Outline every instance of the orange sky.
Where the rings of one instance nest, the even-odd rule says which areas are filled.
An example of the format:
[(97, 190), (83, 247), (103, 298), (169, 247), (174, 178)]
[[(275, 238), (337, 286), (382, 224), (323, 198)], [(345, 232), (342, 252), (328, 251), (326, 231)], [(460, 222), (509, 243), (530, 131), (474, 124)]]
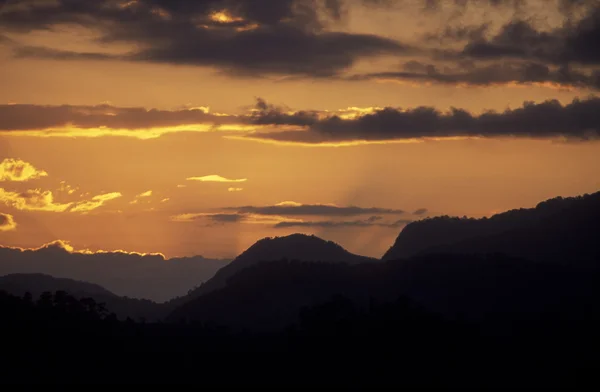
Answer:
[[(527, 10), (484, 5), (484, 1), (461, 10), (442, 2), (442, 9), (423, 10), (413, 2), (406, 6), (382, 9), (345, 1), (341, 17), (315, 28), (299, 25), (310, 18), (292, 13), (275, 24), (258, 10), (249, 11), (243, 7), (226, 11), (235, 19), (214, 21), (211, 12), (193, 9), (207, 29), (231, 29), (226, 33), (215, 33), (223, 51), (190, 45), (186, 53), (168, 53), (169, 60), (118, 57), (157, 44), (144, 23), (130, 25), (102, 9), (93, 8), (84, 17), (99, 23), (80, 24), (83, 16), (64, 7), (41, 12), (38, 19), (24, 22), (19, 8), (9, 1), (0, 16), (0, 245), (34, 247), (58, 239), (69, 241), (75, 249), (121, 249), (177, 256), (199, 254), (212, 257), (233, 257), (262, 237), (306, 232), (336, 241), (354, 253), (380, 257), (407, 221), (435, 215), (483, 216), (513, 208), (529, 207), (546, 198), (596, 192), (600, 187), (597, 111), (587, 109), (591, 118), (567, 108), (576, 97), (595, 106), (597, 58), (571, 55), (571, 80), (559, 76), (559, 66), (552, 56), (526, 50), (528, 58), (495, 57), (441, 60), (441, 50), (460, 52), (469, 42), (442, 32), (455, 28), (489, 24), (484, 36), (471, 38), (472, 44), (525, 45), (546, 47), (555, 41), (588, 37), (569, 24), (592, 18), (595, 9), (579, 9), (567, 14), (556, 0), (531, 23), (538, 35), (529, 31), (518, 41), (501, 32), (504, 25), (526, 20), (540, 9), (533, 1)], [(277, 28), (286, 33), (296, 28), (306, 40), (294, 43), (308, 54), (298, 57), (284, 48), (270, 52), (277, 40), (248, 53), (232, 39), (268, 39)], [(517, 111), (500, 116), (490, 126), (481, 113), (521, 108), (526, 101), (540, 105), (551, 98), (559, 101), (556, 120), (547, 122), (543, 113), (524, 118)], [(474, 119), (467, 134), (453, 125), (450, 108), (464, 109)], [(423, 105), (443, 112), (432, 126), (412, 110)], [(105, 24), (110, 22), (113, 30), (128, 35), (128, 40), (98, 40), (108, 34)], [(134, 16), (146, 17), (145, 1), (137, 1)], [(380, 113), (386, 107), (393, 108), (392, 125)], [(117, 0), (105, 2), (112, 12), (122, 12)], [(176, 19), (180, 9), (164, 7), (164, 14)], [(547, 69), (531, 78), (533, 65)], [(421, 69), (410, 61), (436, 65)], [(370, 41), (359, 33), (388, 42)], [(372, 76), (393, 73), (394, 79)], [(164, 56), (151, 50), (144, 56)], [(345, 37), (326, 36), (333, 31)], [(437, 34), (436, 40), (422, 38)]]

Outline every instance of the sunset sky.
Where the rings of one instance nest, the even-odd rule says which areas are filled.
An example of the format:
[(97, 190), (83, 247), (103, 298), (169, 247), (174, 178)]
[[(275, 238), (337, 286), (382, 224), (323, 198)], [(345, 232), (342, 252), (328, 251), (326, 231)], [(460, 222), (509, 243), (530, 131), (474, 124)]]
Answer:
[(0, 0), (0, 246), (36, 247), (60, 238), (76, 249), (160, 252), (169, 257), (200, 254), (209, 257), (233, 257), (262, 237), (311, 232), (359, 254), (381, 257), (407, 222), (434, 215), (486, 216), (512, 208), (530, 207), (547, 198), (600, 191), (600, 49), (600, 2), (575, 0), (398, 0)]

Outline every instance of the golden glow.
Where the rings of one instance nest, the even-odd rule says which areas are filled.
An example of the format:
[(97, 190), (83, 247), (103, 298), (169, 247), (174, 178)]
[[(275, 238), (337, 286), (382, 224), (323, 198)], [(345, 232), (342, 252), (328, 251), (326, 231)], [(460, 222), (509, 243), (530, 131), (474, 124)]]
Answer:
[(163, 135), (181, 132), (248, 132), (255, 131), (258, 127), (253, 125), (237, 124), (224, 124), (220, 125), (206, 124), (191, 124), (166, 127), (161, 127), (137, 129), (111, 128), (106, 127), (88, 128), (80, 128), (72, 126), (60, 127), (56, 127), (43, 130), (20, 130), (16, 132), (5, 133), (6, 136), (19, 137), (61, 137), (72, 138), (76, 137), (93, 138), (108, 136), (115, 136), (130, 137), (144, 140), (157, 138)]
[(147, 253), (131, 251), (127, 251), (119, 249), (111, 250), (104, 250), (76, 249), (71, 245), (69, 241), (59, 239), (44, 244), (38, 247), (33, 247), (29, 248), (19, 247), (0, 246), (0, 248), (18, 250), (22, 252), (31, 251), (37, 251), (52, 248), (59, 248), (69, 253), (90, 255), (97, 254), (108, 254), (113, 253), (131, 255), (136, 255), (141, 257), (148, 256), (153, 256), (160, 257), (165, 260), (166, 260), (165, 254), (158, 252), (151, 252)]
[(303, 205), (304, 204), (292, 201), (285, 201), (275, 204), (277, 206), (285, 206), (298, 207)]
[(212, 13), (209, 18), (214, 22), (226, 24), (230, 23), (241, 22), (243, 21), (243, 18), (237, 17), (232, 16), (227, 10), (223, 10)]
[(43, 170), (39, 170), (29, 163), (19, 159), (5, 158), (0, 164), (0, 181), (13, 181), (22, 182), (48, 176), (48, 173)]
[(239, 188), (231, 187), (229, 189), (228, 187), (228, 192), (239, 192), (243, 190), (243, 188)]
[(238, 179), (230, 179), (223, 177), (219, 175), (205, 175), (207, 176), (195, 177), (190, 177), (186, 179), (190, 181), (212, 182), (220, 182), (231, 183), (246, 182), (247, 180), (246, 178)]
[(0, 213), (0, 231), (11, 231), (16, 229), (17, 225), (12, 215), (3, 213)]

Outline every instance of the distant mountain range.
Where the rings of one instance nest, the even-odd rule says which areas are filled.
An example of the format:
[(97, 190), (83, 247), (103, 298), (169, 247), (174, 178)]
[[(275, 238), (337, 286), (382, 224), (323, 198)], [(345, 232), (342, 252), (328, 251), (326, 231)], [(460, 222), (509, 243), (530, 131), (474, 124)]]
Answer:
[(36, 250), (22, 250), (18, 248), (0, 247), (0, 275), (19, 273), (40, 273), (53, 276), (91, 282), (98, 284), (118, 295), (141, 299), (148, 299), (158, 302), (166, 301), (174, 297), (185, 295), (192, 288), (211, 278), (220, 268), (228, 264), (231, 260), (209, 259), (199, 256), (166, 259), (161, 255), (118, 252), (107, 252), (90, 254), (67, 251), (61, 242), (54, 242)]
[[(265, 238), (257, 242), (203, 283), (198, 277), (187, 287), (198, 286), (186, 295), (180, 295), (164, 304), (156, 304), (149, 301), (130, 302), (99, 286), (51, 279), (37, 275), (24, 276), (14, 275), (0, 283), (15, 293), (29, 288), (69, 291), (73, 294), (104, 298), (110, 310), (158, 319), (209, 322), (232, 327), (267, 329), (279, 328), (294, 322), (303, 308), (324, 302), (336, 295), (343, 295), (365, 306), (372, 300), (392, 300), (399, 296), (407, 296), (427, 308), (451, 318), (490, 319), (490, 315), (507, 314), (536, 317), (558, 307), (571, 311), (592, 305), (589, 300), (598, 297), (600, 262), (600, 193), (568, 198), (555, 198), (539, 203), (535, 208), (514, 210), (482, 219), (443, 217), (432, 218), (409, 224), (381, 260), (352, 254), (337, 244), (311, 235), (295, 234), (283, 237)], [(177, 268), (178, 263), (149, 256), (113, 255), (98, 258), (77, 254), (78, 262), (101, 266), (101, 260), (116, 263), (133, 263), (135, 271), (157, 265)], [(69, 273), (70, 262), (58, 263), (67, 252), (56, 247), (35, 251), (35, 256), (44, 255), (63, 267), (61, 273)], [(204, 263), (206, 259), (186, 260), (187, 265)], [(33, 253), (21, 252), (26, 264)], [(90, 277), (90, 281), (98, 282), (100, 277)], [(156, 275), (163, 269), (147, 272)]]

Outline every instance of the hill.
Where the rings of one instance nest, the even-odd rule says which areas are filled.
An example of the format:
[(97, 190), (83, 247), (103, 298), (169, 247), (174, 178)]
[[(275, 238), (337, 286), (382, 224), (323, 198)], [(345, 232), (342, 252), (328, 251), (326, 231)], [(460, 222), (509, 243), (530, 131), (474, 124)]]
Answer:
[(64, 278), (57, 278), (44, 274), (12, 274), (0, 277), (0, 290), (22, 298), (26, 293), (30, 293), (33, 299), (38, 299), (42, 294), (47, 292), (54, 293), (63, 291), (77, 299), (92, 298), (98, 303), (103, 303), (108, 311), (114, 313), (120, 319), (130, 318), (136, 320), (144, 319), (150, 321), (161, 319), (167, 311), (166, 306), (147, 300), (143, 300), (117, 296), (117, 295), (96, 284)]
[[(355, 264), (377, 262), (377, 259), (358, 255), (349, 252), (339, 245), (331, 241), (327, 241), (313, 235), (293, 234), (288, 236), (269, 238), (264, 238), (258, 241), (238, 256), (230, 263), (219, 270), (212, 278), (184, 298), (188, 300), (226, 286), (229, 278), (244, 269), (262, 262), (267, 262), (285, 260), (292, 260), (308, 262), (316, 262)], [(182, 303), (184, 299), (179, 298), (177, 302)]]
[(569, 263), (575, 260), (579, 263), (595, 264), (600, 260), (600, 249), (597, 245), (597, 239), (600, 235), (600, 192), (567, 198), (558, 197), (541, 202), (534, 208), (513, 210), (482, 219), (450, 217), (446, 216), (427, 219), (409, 224), (401, 232), (393, 245), (383, 256), (383, 260), (403, 259), (417, 254), (434, 253), (452, 253), (456, 254), (469, 253), (500, 253), (540, 261)]

